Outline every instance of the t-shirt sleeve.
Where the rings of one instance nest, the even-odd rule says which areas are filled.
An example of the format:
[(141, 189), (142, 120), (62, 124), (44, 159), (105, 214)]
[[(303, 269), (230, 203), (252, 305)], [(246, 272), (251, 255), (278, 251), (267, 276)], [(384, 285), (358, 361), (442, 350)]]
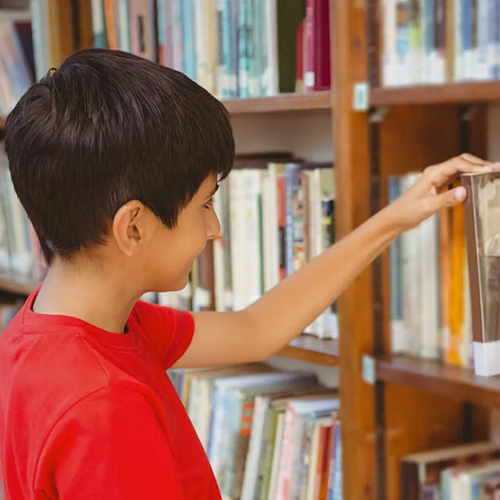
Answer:
[(191, 342), (194, 334), (194, 320), (191, 314), (186, 311), (181, 311), (141, 301), (136, 304), (134, 310), (141, 330), (159, 356), (165, 369), (172, 367), (182, 356), (185, 353)]
[(135, 500), (144, 498), (150, 500), (184, 500), (178, 474), (166, 434), (153, 405), (140, 391), (129, 388), (116, 387), (103, 389), (86, 398), (75, 405), (63, 416), (52, 430), (40, 456), (35, 488), (49, 497), (64, 500)]

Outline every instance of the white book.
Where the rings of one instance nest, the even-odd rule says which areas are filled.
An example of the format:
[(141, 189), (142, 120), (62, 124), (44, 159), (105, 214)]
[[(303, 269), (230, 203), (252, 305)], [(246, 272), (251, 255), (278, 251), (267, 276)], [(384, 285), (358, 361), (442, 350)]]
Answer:
[(489, 51), (489, 31), (488, 27), (490, 23), (489, 18), (490, 0), (477, 0), (477, 46), (475, 55), (474, 74), (474, 80), (484, 81), (489, 79), (490, 70)]
[(267, 170), (262, 172), (261, 180), (262, 186), (262, 214), (263, 236), (263, 255), (264, 277), (264, 291), (267, 292), (275, 285), (274, 281), (273, 264), (276, 260), (273, 255), (273, 238), (277, 231), (277, 221), (273, 218), (276, 213), (276, 206), (273, 207), (273, 198), (271, 194), (271, 188), (270, 174)]
[(245, 204), (241, 203), (245, 195), (245, 183), (244, 171), (235, 169), (229, 176), (230, 194), (231, 257), (231, 267), (233, 287), (233, 310), (237, 311), (246, 308), (246, 282), (247, 248), (245, 242)]
[(264, 69), (263, 78), (264, 86), (267, 96), (274, 96), (278, 94), (279, 90), (278, 63), (278, 44), (277, 21), (277, 0), (269, 0), (265, 2), (266, 35), (268, 59), (267, 57), (267, 65)]
[(396, 53), (397, 31), (397, 18), (396, 14), (397, 10), (397, 0), (384, 0), (383, 5), (383, 40), (384, 44), (383, 48), (382, 65), (382, 85), (388, 87), (397, 84), (397, 76), (395, 73), (396, 67)]
[(245, 306), (252, 304), (261, 297), (261, 272), (262, 262), (260, 246), (260, 234), (259, 197), (262, 195), (261, 170), (248, 168), (243, 170), (245, 179), (244, 183), (245, 189), (244, 200), (245, 208), (245, 238), (244, 243), (246, 247), (246, 259), (244, 264), (245, 276), (246, 300)]
[(277, 421), (272, 463), (271, 470), (271, 474), (269, 492), (268, 499), (276, 499), (278, 490), (278, 478), (281, 464), (282, 454), (283, 437), (285, 421), (285, 412), (279, 414)]
[(439, 326), (438, 322), (439, 316), (438, 306), (440, 298), (438, 280), (439, 273), (438, 254), (438, 219), (436, 215), (424, 221), (422, 225), (421, 235), (422, 251), (420, 252), (421, 266), (423, 273), (423, 278), (420, 282), (420, 291), (422, 304), (421, 315), (421, 327), (422, 342), (420, 353), (422, 357), (430, 359), (439, 359)]

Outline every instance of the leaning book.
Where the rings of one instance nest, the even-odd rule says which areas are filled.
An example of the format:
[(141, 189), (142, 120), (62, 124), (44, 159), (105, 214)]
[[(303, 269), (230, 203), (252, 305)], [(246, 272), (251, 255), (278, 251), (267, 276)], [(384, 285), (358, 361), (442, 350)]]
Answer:
[(483, 376), (491, 376), (500, 374), (500, 172), (495, 172), (486, 174), (463, 174), (462, 183), (467, 191), (467, 198), (465, 204), (465, 219), (467, 243), (467, 251), (470, 282), (470, 290), (474, 347), (474, 363), (476, 374)]

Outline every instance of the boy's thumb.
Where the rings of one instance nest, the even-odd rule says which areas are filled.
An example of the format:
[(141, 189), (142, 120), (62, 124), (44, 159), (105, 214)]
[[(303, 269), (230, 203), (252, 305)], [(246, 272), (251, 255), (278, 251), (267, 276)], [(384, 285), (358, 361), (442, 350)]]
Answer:
[(465, 201), (467, 195), (465, 187), (457, 187), (435, 197), (435, 200), (437, 205), (436, 209), (438, 210), (441, 208), (454, 206)]

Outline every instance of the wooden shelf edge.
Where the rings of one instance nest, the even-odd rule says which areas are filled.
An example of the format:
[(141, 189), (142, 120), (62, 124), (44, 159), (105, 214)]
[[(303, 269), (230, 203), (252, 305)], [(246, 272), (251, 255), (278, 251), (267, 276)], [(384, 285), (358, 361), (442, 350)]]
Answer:
[(40, 284), (38, 281), (20, 276), (17, 276), (13, 274), (4, 273), (0, 273), (0, 290), (3, 291), (19, 295), (27, 296), (37, 289)]
[(439, 85), (428, 85), (405, 87), (373, 88), (370, 92), (370, 106), (386, 106), (409, 105), (479, 103), (484, 102), (500, 101), (500, 81), (489, 81), (487, 82), (455, 83)]
[(334, 367), (339, 365), (340, 360), (338, 348), (338, 341), (334, 340), (322, 340), (310, 335), (302, 335), (293, 341), (286, 347), (277, 353), (278, 355), (303, 361), (325, 366)]
[(331, 91), (321, 91), (315, 92), (299, 94), (284, 94), (273, 97), (269, 97), (242, 99), (224, 100), (223, 103), (231, 115), (256, 114), (276, 112), (284, 112), (306, 110), (331, 109)]
[(429, 392), (440, 394), (455, 399), (479, 404), (485, 406), (500, 406), (500, 377), (484, 377), (476, 376), (472, 370), (404, 356), (396, 356), (391, 359), (380, 359), (376, 361), (376, 375), (378, 380), (398, 384)]

